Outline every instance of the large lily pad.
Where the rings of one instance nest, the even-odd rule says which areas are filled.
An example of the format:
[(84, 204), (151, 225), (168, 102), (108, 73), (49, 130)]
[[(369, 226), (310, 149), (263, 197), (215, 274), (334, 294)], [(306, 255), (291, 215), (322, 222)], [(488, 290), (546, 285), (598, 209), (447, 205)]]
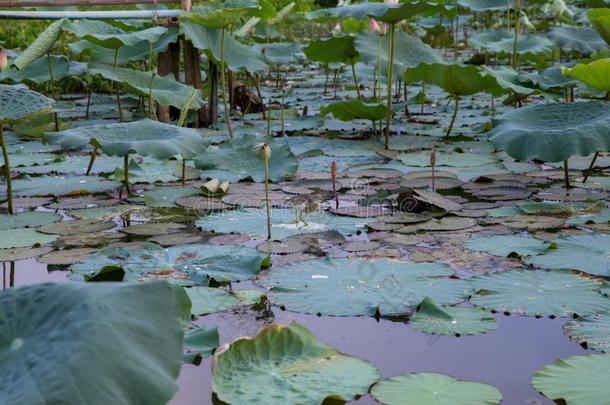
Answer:
[(26, 228), (21, 228), (17, 229), (1, 230), (0, 237), (0, 249), (8, 249), (32, 246), (46, 244), (53, 242), (58, 237), (55, 235), (49, 235), (38, 232), (34, 229)]
[(605, 42), (595, 30), (587, 27), (565, 26), (555, 27), (547, 34), (551, 40), (555, 42), (559, 48), (567, 52), (574, 51), (578, 52), (584, 55), (588, 55), (594, 52), (606, 49), (608, 45)]
[(573, 103), (549, 103), (533, 105), (507, 112), (494, 121), (494, 127), (489, 137), (490, 141), (514, 158), (523, 161), (537, 159), (549, 162), (563, 161), (574, 155), (585, 156), (598, 151), (610, 151), (610, 104), (598, 101), (588, 101)]
[(489, 253), (493, 255), (505, 257), (514, 254), (521, 256), (532, 256), (545, 253), (550, 248), (550, 243), (545, 241), (526, 236), (508, 235), (498, 235), (496, 236), (487, 236), (474, 238), (464, 242), (464, 246), (469, 249), (476, 251)]
[(574, 319), (568, 321), (564, 326), (564, 333), (570, 337), (570, 339), (582, 345), (586, 344), (586, 348), (603, 352), (610, 352), (610, 313), (602, 313)]
[[(480, 31), (468, 38), (468, 42), (470, 46), (502, 55), (507, 55), (513, 53), (514, 39), (514, 31), (505, 29), (491, 29), (493, 30)], [(518, 39), (518, 45), (517, 52), (521, 55), (526, 55), (547, 54), (551, 53), (555, 45), (551, 40), (539, 35), (533, 34), (521, 34)]]
[(4, 85), (0, 84), (0, 124), (14, 124), (18, 122), (26, 120), (40, 114), (50, 111), (53, 107), (55, 101), (22, 85)]
[(564, 359), (560, 359), (538, 371), (532, 378), (532, 383), (536, 390), (540, 392), (548, 398), (555, 401), (563, 400), (565, 404), (594, 405), (604, 403), (610, 396), (610, 386), (606, 377), (610, 374), (610, 354), (602, 355), (574, 356)]
[(431, 299), (427, 297), (417, 306), (417, 311), (410, 319), (409, 324), (415, 329), (421, 332), (442, 335), (454, 335), (458, 336), (480, 334), (490, 332), (496, 330), (496, 323), (495, 318), (490, 312), (477, 308), (454, 306), (441, 306), (437, 304)]
[[(209, 149), (198, 157), (195, 162), (197, 168), (204, 170), (204, 175), (211, 178), (221, 178), (225, 180), (234, 180), (251, 179), (257, 182), (263, 182), (265, 178), (264, 162), (257, 153), (256, 148), (260, 141), (256, 136), (248, 135), (238, 140), (225, 142), (219, 148)], [(271, 181), (279, 181), (295, 173), (299, 163), (287, 144), (279, 140), (270, 140), (268, 144), (271, 150), (271, 156), (269, 160), (269, 177)]]
[(242, 306), (253, 305), (259, 303), (263, 296), (263, 292), (255, 290), (237, 290), (229, 292), (219, 288), (203, 287), (191, 287), (185, 289), (192, 303), (191, 311), (193, 315), (204, 315), (233, 309)]
[(474, 305), (488, 309), (522, 315), (537, 316), (569, 316), (575, 314), (583, 316), (610, 310), (610, 300), (597, 293), (602, 284), (567, 271), (544, 271), (540, 270), (528, 271), (511, 270), (505, 272), (473, 278), (471, 281), (478, 294), (469, 299)]
[(347, 400), (366, 393), (370, 385), (380, 377), (378, 371), (368, 362), (341, 354), (334, 349), (316, 340), (314, 335), (298, 323), (288, 325), (272, 325), (262, 330), (253, 338), (241, 338), (231, 344), (225, 351), (215, 353), (215, 365), (213, 373), (213, 389), (219, 399), (230, 404), (261, 403), (272, 405), (298, 404), (309, 405), (319, 405), (328, 397)]
[(386, 106), (382, 104), (372, 104), (366, 103), (358, 99), (354, 99), (346, 101), (340, 101), (321, 107), (320, 111), (321, 115), (332, 114), (334, 117), (343, 121), (351, 121), (355, 119), (365, 119), (373, 121), (377, 121), (383, 119), (386, 115)]
[(181, 308), (174, 289), (162, 281), (121, 287), (114, 284), (93, 285), (71, 284), (41, 284), (3, 291), (0, 295), (0, 313), (2, 338), (0, 342), (4, 355), (0, 364), (0, 374), (7, 383), (0, 386), (0, 395), (5, 403), (43, 404), (62, 403), (165, 404), (177, 390), (176, 380), (181, 366), (183, 330), (180, 321)]
[(61, 220), (62, 216), (58, 213), (33, 211), (34, 212), (23, 212), (12, 215), (0, 214), (0, 230), (4, 231), (17, 228), (34, 228)]
[(184, 108), (188, 106), (192, 109), (197, 109), (203, 106), (203, 102), (201, 90), (196, 89), (191, 86), (183, 84), (175, 80), (172, 75), (160, 76), (152, 72), (144, 72), (132, 69), (124, 68), (115, 68), (110, 66), (93, 64), (88, 66), (90, 74), (98, 74), (107, 79), (121, 83), (126, 89), (133, 93), (143, 97), (150, 96), (161, 104), (167, 106), (173, 106), (180, 109)]
[(580, 270), (587, 273), (606, 277), (610, 276), (610, 235), (604, 234), (584, 234), (578, 235), (559, 237), (553, 241), (557, 248), (549, 250), (542, 255), (527, 258), (527, 262), (536, 266), (551, 269), (567, 269)]
[(340, 259), (335, 260), (321, 259), (280, 266), (260, 276), (259, 281), (264, 285), (271, 288), (268, 296), (272, 303), (297, 312), (343, 316), (366, 315), (397, 315), (409, 313), (427, 296), (442, 304), (455, 304), (464, 300), (471, 291), (469, 286), (465, 281), (447, 278), (453, 272), (444, 265), (429, 263), (412, 263), (390, 260)]
[(200, 153), (209, 145), (196, 129), (183, 128), (152, 120), (146, 119), (145, 120), (126, 123), (106, 124), (77, 128), (54, 133), (46, 133), (44, 138), (47, 142), (60, 145), (65, 149), (83, 149), (93, 146), (98, 148), (110, 156), (125, 156), (131, 153), (135, 153), (145, 156), (152, 156), (158, 159), (165, 160), (177, 155), (181, 155), (188, 158)]
[(372, 396), (381, 403), (387, 405), (409, 405), (432, 404), (473, 405), (498, 405), (502, 400), (502, 393), (494, 387), (483, 383), (459, 380), (448, 375), (433, 373), (412, 373), (384, 379), (374, 385), (371, 390)]

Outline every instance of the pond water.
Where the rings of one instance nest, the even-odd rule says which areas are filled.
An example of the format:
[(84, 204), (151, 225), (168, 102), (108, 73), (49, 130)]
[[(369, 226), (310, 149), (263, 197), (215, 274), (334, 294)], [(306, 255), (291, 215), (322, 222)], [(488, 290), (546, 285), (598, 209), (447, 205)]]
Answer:
[[(481, 335), (461, 337), (438, 337), (417, 332), (402, 322), (364, 317), (323, 317), (304, 315), (272, 308), (274, 315), (273, 322), (280, 323), (299, 322), (311, 330), (319, 340), (336, 348), (341, 352), (368, 360), (379, 369), (383, 377), (395, 376), (406, 372), (419, 372), (424, 371), (446, 373), (458, 378), (491, 384), (501, 390), (504, 397), (504, 404), (553, 404), (532, 388), (530, 381), (536, 371), (559, 358), (587, 353), (582, 347), (572, 342), (561, 332), (565, 319), (535, 318), (495, 314), (499, 325), (496, 331)], [(200, 366), (184, 365), (178, 381), (181, 388), (170, 404), (175, 405), (204, 405), (213, 403), (211, 383), (211, 359), (207, 358)], [(221, 313), (199, 318), (197, 324), (218, 326), (222, 343), (227, 343), (240, 336), (255, 334), (266, 320), (255, 320), (254, 314), (232, 313)], [(31, 259), (15, 263), (14, 286), (45, 282), (62, 282), (67, 280), (67, 271), (47, 271), (47, 266)], [(378, 404), (372, 398), (366, 396), (350, 403), (361, 405)], [(10, 266), (7, 262), (3, 276), (8, 288), (10, 276)]]

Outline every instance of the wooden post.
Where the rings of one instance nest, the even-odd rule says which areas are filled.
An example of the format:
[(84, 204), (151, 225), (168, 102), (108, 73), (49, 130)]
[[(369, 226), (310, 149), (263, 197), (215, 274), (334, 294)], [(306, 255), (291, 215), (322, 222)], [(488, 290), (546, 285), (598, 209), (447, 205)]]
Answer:
[[(158, 75), (161, 76), (172, 74), (176, 80), (180, 80), (180, 41), (176, 41), (175, 43), (170, 43), (166, 51), (158, 53)], [(171, 118), (176, 118), (180, 115), (180, 111), (176, 108), (172, 107), (163, 106), (157, 103), (157, 118), (160, 122), (169, 123)], [(168, 26), (173, 26), (175, 23), (171, 21), (168, 21)]]
[(217, 122), (218, 116), (218, 105), (219, 101), (218, 94), (218, 67), (211, 61), (209, 61), (207, 80), (209, 81), (209, 87), (210, 93), (208, 96), (208, 113), (207, 120), (204, 124), (205, 127), (208, 127), (213, 124)]
[[(191, 41), (184, 40), (184, 54), (185, 76), (185, 83), (192, 86), (197, 89), (201, 90), (203, 89), (199, 52), (193, 45)], [(198, 126), (202, 125), (207, 121), (206, 114), (206, 108), (204, 106), (198, 110)]]

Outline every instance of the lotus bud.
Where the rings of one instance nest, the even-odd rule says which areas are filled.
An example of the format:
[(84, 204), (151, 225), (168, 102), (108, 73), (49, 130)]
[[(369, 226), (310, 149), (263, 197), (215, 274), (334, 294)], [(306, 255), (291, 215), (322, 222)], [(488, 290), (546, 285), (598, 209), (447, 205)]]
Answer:
[(535, 26), (531, 23), (527, 15), (524, 11), (521, 10), (520, 13), (520, 23), (528, 29), (533, 31), (535, 30)]
[(380, 27), (378, 23), (375, 19), (370, 19), (369, 30), (372, 32), (378, 32), (380, 31)]
[(435, 146), (433, 145), (432, 147), (430, 161), (431, 166), (435, 166), (436, 162), (436, 155)]
[(261, 158), (265, 160), (269, 160), (271, 156), (271, 150), (269, 145), (265, 143), (260, 143), (262, 144), (257, 144), (254, 148), (255, 153)]
[(1, 49), (0, 52), (0, 71), (7, 67), (8, 63), (8, 51), (7, 53), (6, 49)]
[(337, 34), (341, 32), (341, 25), (342, 24), (338, 23), (334, 26), (333, 31), (333, 32)]
[(334, 159), (331, 164), (331, 175), (332, 177), (336, 177), (337, 175), (337, 163)]

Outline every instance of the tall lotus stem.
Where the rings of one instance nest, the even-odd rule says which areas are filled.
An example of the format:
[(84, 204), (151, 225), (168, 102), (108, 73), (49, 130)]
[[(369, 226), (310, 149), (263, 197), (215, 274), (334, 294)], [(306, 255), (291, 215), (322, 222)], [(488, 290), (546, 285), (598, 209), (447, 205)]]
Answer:
[(455, 105), (453, 114), (448, 128), (444, 139), (448, 139), (450, 135), (456, 119), (459, 107), (459, 98), (456, 94), (455, 99)]
[(436, 155), (435, 146), (433, 143), (431, 154), (430, 161), (432, 172), (432, 191), (435, 191), (435, 175)]
[(226, 87), (225, 64), (225, 27), (221, 28), (220, 51), (221, 86), (224, 108), (225, 119), (227, 123), (227, 127), (229, 134), (230, 139), (233, 139), (233, 130), (230, 118), (230, 113), (227, 96)]
[(388, 52), (387, 50), (388, 56), (387, 81), (387, 104), (386, 121), (385, 136), (384, 147), (386, 150), (389, 149), (389, 137), (391, 128), (392, 110), (392, 92), (393, 70), (394, 48), (395, 24), (391, 23), (389, 25), (389, 29), (388, 36), (389, 34)]
[(91, 172), (96, 158), (98, 154), (98, 149), (96, 146), (92, 152), (91, 151), (91, 156), (87, 169), (86, 173), (87, 177)]
[[(47, 65), (49, 76), (49, 92), (51, 95), (51, 97), (56, 98), (55, 93), (55, 87), (53, 71), (52, 65), (52, 61), (50, 53), (47, 53)], [(60, 128), (59, 127), (59, 122), (57, 112), (54, 112), (54, 118), (55, 132), (59, 132)]]
[(357, 96), (358, 99), (361, 100), (361, 95), (357, 78), (355, 68), (354, 58), (350, 58), (352, 74), (356, 90)]
[(599, 152), (595, 152), (594, 156), (587, 170), (583, 180), (583, 183), (585, 183), (590, 175), (594, 167), (594, 166), (599, 154)]
[(285, 110), (284, 106), (285, 100), (285, 88), (286, 87), (282, 86), (282, 90), (281, 107), (281, 135), (285, 137)]
[(3, 125), (4, 124), (0, 123), (0, 145), (2, 149), (3, 159), (4, 159), (5, 179), (7, 184), (6, 188), (7, 192), (7, 201), (9, 215), (14, 213), (12, 197), (12, 189), (11, 172), (8, 151), (4, 135), (4, 130)]
[[(124, 122), (124, 118), (122, 109), (122, 105), (120, 93), (120, 86), (116, 84), (116, 94), (118, 111), (119, 115), (119, 119), (121, 123)], [(114, 68), (117, 68), (119, 63), (119, 52), (120, 48), (116, 48), (115, 50), (114, 61)]]
[(131, 193), (131, 190), (129, 182), (129, 154), (124, 155), (124, 181), (125, 189), (128, 197)]
[(265, 175), (265, 199), (266, 203), (267, 225), (267, 240), (271, 240), (271, 209), (269, 195), (269, 160), (271, 156), (271, 149), (269, 145), (265, 143), (256, 146), (255, 150), (264, 161)]
[(514, 37), (512, 65), (513, 69), (518, 69), (518, 40), (520, 28), (520, 18), (517, 17), (520, 15), (521, 5), (521, 0), (515, 0), (515, 18)]
[(564, 169), (564, 173), (566, 189), (569, 190), (571, 186), (570, 185), (569, 174), (568, 161), (566, 160), (565, 159), (563, 163)]
[(332, 185), (333, 197), (335, 200), (335, 206), (337, 210), (339, 207), (339, 201), (336, 188), (337, 165), (337, 163), (334, 159), (331, 164), (331, 171)]

